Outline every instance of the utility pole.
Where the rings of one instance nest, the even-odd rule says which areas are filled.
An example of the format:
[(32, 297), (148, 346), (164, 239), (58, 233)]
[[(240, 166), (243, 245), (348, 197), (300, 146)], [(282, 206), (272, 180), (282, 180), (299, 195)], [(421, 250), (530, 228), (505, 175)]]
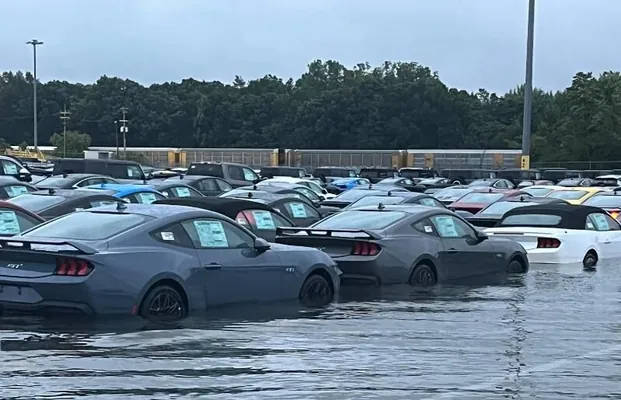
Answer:
[(67, 109), (65, 103), (64, 108), (64, 110), (60, 112), (60, 119), (62, 120), (63, 126), (63, 158), (67, 158), (67, 130), (66, 125), (67, 127), (67, 121), (71, 118), (69, 117), (70, 113)]
[(118, 132), (119, 134), (118, 125), (118, 121), (116, 120), (114, 121), (115, 129), (116, 148), (116, 159), (119, 159), (119, 137)]
[(522, 146), (521, 169), (525, 170), (530, 168), (531, 138), (532, 110), (533, 75), (534, 30), (535, 10), (535, 0), (529, 0), (527, 37), (526, 60), (526, 73), (524, 91), (523, 129), (522, 140)]
[(38, 127), (37, 104), (37, 65), (36, 50), (36, 46), (44, 44), (36, 39), (33, 39), (25, 43), (33, 46), (33, 102), (34, 113), (33, 114), (33, 122), (34, 144), (35, 152), (38, 152)]
[(128, 128), (126, 124), (129, 122), (126, 117), (128, 110), (126, 107), (122, 107), (121, 110), (122, 115), (122, 119), (120, 121), (122, 124), (121, 128), (121, 132), (123, 135), (124, 158), (126, 161), (127, 157), (126, 135), (128, 132)]

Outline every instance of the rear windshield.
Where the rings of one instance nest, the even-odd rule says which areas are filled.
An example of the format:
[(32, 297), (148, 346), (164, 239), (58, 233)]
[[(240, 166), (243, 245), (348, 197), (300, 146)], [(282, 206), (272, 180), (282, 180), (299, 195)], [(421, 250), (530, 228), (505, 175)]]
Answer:
[(557, 190), (559, 191), (554, 191), (550, 193), (547, 197), (560, 199), (567, 200), (577, 200), (589, 193), (587, 191), (573, 190)]
[(526, 202), (510, 202), (504, 201), (506, 202), (498, 202), (490, 205), (479, 213), (479, 215), (492, 216), (492, 215), (497, 216), (502, 216), (508, 211), (516, 208), (533, 205), (535, 205), (538, 203)]
[(601, 195), (597, 196), (594, 196), (586, 200), (583, 204), (592, 206), (601, 207), (621, 207), (621, 195)]
[(336, 201), (353, 202), (364, 197), (372, 195), (377, 195), (386, 194), (386, 191), (372, 190), (347, 190), (333, 199)]
[(470, 193), (459, 199), (459, 202), (468, 203), (477, 203), (490, 204), (504, 197), (504, 194), (500, 193)]
[(359, 229), (380, 230), (404, 218), (407, 213), (396, 211), (361, 211), (353, 210), (351, 211), (343, 211), (312, 226), (313, 228), (324, 229)]
[(535, 197), (544, 197), (548, 194), (554, 190), (554, 188), (528, 188), (528, 187), (521, 190), (530, 194)]
[[(24, 236), (33, 237), (43, 237), (82, 240), (102, 240), (106, 239), (153, 219), (152, 217), (134, 214), (82, 212), (78, 212), (63, 216), (48, 223), (38, 227), (24, 234)], [(93, 230), (93, 226), (98, 227)], [(87, 225), (83, 222), (88, 221)]]
[(385, 205), (395, 204), (399, 204), (406, 200), (402, 197), (392, 196), (366, 196), (354, 202), (347, 207), (348, 209), (371, 206), (376, 206), (381, 203)]
[(36, 213), (61, 203), (66, 199), (60, 196), (28, 194), (24, 194), (14, 198), (12, 198), (8, 201), (17, 205), (29, 211)]
[(529, 226), (538, 227), (554, 226), (558, 225), (561, 221), (561, 217), (556, 215), (542, 214), (520, 214), (516, 215), (512, 215), (505, 218), (501, 221), (499, 225), (504, 226)]
[(195, 175), (212, 176), (224, 178), (221, 164), (198, 164), (191, 164), (187, 171), (187, 175)]
[(73, 185), (75, 183), (75, 179), (71, 178), (66, 178), (62, 176), (54, 176), (46, 178), (36, 183), (35, 187), (56, 188), (62, 188)]

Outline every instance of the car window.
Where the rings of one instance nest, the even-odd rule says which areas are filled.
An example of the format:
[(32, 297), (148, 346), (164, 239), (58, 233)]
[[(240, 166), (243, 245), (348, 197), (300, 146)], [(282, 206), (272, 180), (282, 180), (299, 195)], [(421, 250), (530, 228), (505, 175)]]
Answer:
[(9, 236), (18, 234), (39, 224), (39, 221), (19, 211), (3, 208), (0, 211), (0, 236)]
[(85, 179), (76, 183), (76, 186), (79, 187), (84, 187), (92, 185), (95, 185), (104, 183), (102, 179), (93, 178), (91, 179)]
[(558, 225), (562, 219), (560, 216), (547, 214), (517, 214), (515, 215), (511, 215), (504, 218), (500, 221), (499, 225), (506, 226), (531, 226), (535, 227), (542, 226), (540, 227), (554, 226)]
[(536, 205), (539, 203), (527, 202), (516, 202), (504, 201), (500, 201), (490, 205), (486, 208), (480, 211), (479, 215), (484, 215), (489, 216), (487, 215), (501, 216), (512, 209), (527, 206)]
[(283, 204), (287, 211), (287, 213), (293, 219), (305, 219), (309, 218), (313, 219), (320, 218), (318, 211), (311, 206), (301, 202), (287, 202)]
[(426, 218), (412, 225), (413, 228), (419, 232), (428, 235), (435, 236), (439, 236), (437, 231), (434, 226), (429, 219)]
[(2, 166), (4, 175), (19, 175), (19, 172), (20, 168), (16, 163), (6, 160), (2, 160)]
[(131, 179), (133, 178), (137, 179), (141, 179), (144, 177), (142, 172), (140, 168), (138, 166), (134, 165), (127, 165), (126, 167), (126, 171), (127, 177)]
[(251, 247), (253, 240), (250, 236), (245, 233), (240, 229), (224, 221), (216, 219), (194, 219), (196, 220), (186, 221), (181, 224), (189, 236), (194, 246), (200, 249), (224, 249), (247, 248)]
[(185, 230), (180, 223), (176, 223), (166, 227), (153, 232), (150, 234), (154, 239), (167, 244), (180, 246), (192, 248), (193, 244), (189, 236)]
[(20, 185), (16, 184), (17, 185), (12, 185), (4, 186), (5, 191), (6, 191), (9, 198), (11, 198), (19, 196), (23, 194), (26, 194), (33, 191), (34, 190), (29, 187), (24, 185)]
[(166, 199), (165, 198), (165, 197), (158, 194), (159, 193), (146, 192), (143, 192), (139, 193), (135, 193), (134, 195), (137, 201), (137, 203), (142, 204), (150, 204), (158, 200)]
[(232, 186), (225, 181), (223, 180), (218, 179), (216, 180), (215, 180), (220, 190), (224, 192), (229, 191), (233, 189)]
[(321, 200), (317, 194), (311, 190), (305, 187), (298, 187), (300, 188), (295, 188), (294, 190), (309, 198), (311, 201), (318, 202)]
[(498, 200), (505, 196), (501, 193), (479, 193), (473, 192), (466, 195), (457, 201), (461, 203), (474, 203), (489, 204)]
[(208, 191), (219, 191), (219, 189), (216, 183), (215, 179), (204, 179), (200, 181), (200, 184), (201, 190)]
[(254, 231), (268, 230), (269, 231), (275, 231), (277, 227), (292, 227), (293, 225), (278, 215), (268, 210), (244, 210), (236, 215), (236, 221), (241, 225)]
[(432, 198), (422, 198), (417, 200), (417, 203), (429, 207), (436, 207), (445, 208), (443, 204), (436, 200)]
[(556, 191), (552, 191), (547, 197), (560, 199), (567, 200), (577, 200), (583, 197), (589, 193), (587, 191), (575, 190), (558, 190)]
[(189, 188), (185, 187), (175, 187), (168, 189), (169, 193), (168, 197), (202, 197), (193, 190)]
[(230, 179), (235, 180), (244, 180), (243, 171), (242, 172), (242, 167), (231, 165), (230, 164), (227, 168)]
[(590, 230), (605, 231), (616, 230), (620, 230), (619, 224), (615, 221), (609, 216), (603, 213), (592, 213), (588, 216), (585, 229)]
[(396, 196), (366, 196), (348, 205), (345, 209), (351, 209), (370, 206), (377, 206), (381, 203), (385, 205), (395, 204), (399, 204), (404, 202), (405, 198)]
[(187, 172), (188, 175), (199, 175), (208, 176), (223, 177), (223, 171), (222, 164), (196, 163), (198, 164), (191, 164), (188, 169)]
[(398, 211), (370, 211), (353, 210), (349, 211), (343, 211), (333, 215), (313, 225), (312, 228), (325, 229), (360, 229), (381, 230), (405, 218), (408, 214)]
[(471, 238), (475, 236), (473, 229), (461, 220), (449, 215), (437, 215), (430, 218), (439, 236), (443, 238)]
[(621, 207), (621, 195), (595, 195), (586, 200), (583, 204), (598, 207), (616, 207), (614, 208)]
[(24, 194), (10, 199), (8, 201), (21, 207), (31, 212), (37, 213), (41, 211), (61, 203), (66, 199), (60, 196), (28, 194)]
[(554, 190), (553, 188), (530, 188), (528, 187), (521, 190), (524, 192), (526, 192), (536, 197), (544, 197)]
[[(153, 219), (153, 217), (138, 214), (118, 213), (78, 212), (65, 215), (43, 225), (39, 226), (28, 232), (24, 233), (24, 236), (33, 237), (43, 237), (82, 240), (104, 240), (144, 223)], [(93, 229), (94, 225), (98, 229)]]
[(498, 180), (494, 186), (498, 188), (508, 188), (508, 186), (506, 182), (502, 180)]
[(608, 223), (610, 230), (615, 230), (613, 231), (621, 230), (621, 226), (617, 220), (611, 216), (607, 214), (605, 214), (605, 217), (608, 222)]
[(247, 168), (243, 167), (245, 168), (242, 168), (243, 180), (251, 182), (258, 180), (258, 176), (257, 175), (252, 169)]
[(104, 206), (115, 205), (119, 203), (118, 201), (103, 199), (105, 200), (93, 200), (88, 203), (90, 207), (97, 207)]

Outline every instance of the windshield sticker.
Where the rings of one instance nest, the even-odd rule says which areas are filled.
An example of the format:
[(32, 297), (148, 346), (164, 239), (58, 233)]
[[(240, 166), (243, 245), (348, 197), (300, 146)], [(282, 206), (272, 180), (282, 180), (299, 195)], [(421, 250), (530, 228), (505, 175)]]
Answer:
[(4, 162), (3, 165), (4, 174), (7, 175), (18, 175), (18, 170), (16, 165), (12, 163), (8, 162)]
[(424, 229), (426, 233), (433, 233), (433, 228), (430, 226), (424, 226)]
[(441, 236), (447, 238), (455, 238), (460, 236), (457, 231), (455, 225), (453, 218), (449, 216), (436, 216), (435, 221), (436, 227)]
[(176, 189), (178, 198), (179, 197), (191, 197), (191, 193), (189, 189), (184, 187), (177, 187)]
[(208, 248), (228, 248), (228, 241), (226, 237), (222, 223), (217, 221), (194, 221), (193, 224), (197, 232), (201, 247)]
[(256, 178), (255, 174), (251, 171), (243, 168), (244, 180), (249, 181), (254, 181)]
[(431, 207), (435, 207), (435, 203), (434, 200), (426, 198), (422, 198), (424, 199), (420, 199), (420, 204), (424, 205), (425, 206)]
[(134, 176), (134, 174), (132, 168), (127, 168), (127, 174), (129, 178), (135, 177)]
[(607, 221), (605, 216), (601, 214), (591, 214), (591, 216), (595, 224), (597, 230), (600, 231), (605, 231), (609, 230), (609, 226), (608, 221)]
[(256, 228), (260, 230), (275, 230), (276, 227), (271, 214), (269, 211), (259, 210), (252, 210), (252, 214), (255, 220)]
[(171, 232), (161, 232), (161, 236), (162, 240), (169, 241), (174, 241), (175, 239), (174, 234)]
[(15, 235), (21, 232), (16, 213), (13, 211), (0, 211), (0, 235)]
[(5, 187), (5, 191), (6, 190), (9, 197), (15, 197), (23, 194), (27, 194), (29, 189), (25, 186), (16, 185), (18, 186), (9, 186)]
[(138, 198), (139, 196), (140, 203), (145, 204), (150, 204), (156, 201), (157, 199), (154, 193), (138, 193)]
[(307, 218), (307, 214), (303, 203), (289, 203), (289, 207), (293, 218)]

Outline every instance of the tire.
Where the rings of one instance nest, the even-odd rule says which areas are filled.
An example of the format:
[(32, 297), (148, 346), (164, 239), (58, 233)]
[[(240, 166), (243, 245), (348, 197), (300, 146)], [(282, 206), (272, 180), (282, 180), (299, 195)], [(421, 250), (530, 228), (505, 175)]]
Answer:
[(597, 254), (592, 251), (588, 251), (583, 260), (583, 267), (586, 268), (593, 268), (597, 265), (598, 259)]
[(524, 267), (521, 262), (520, 262), (516, 259), (512, 259), (514, 260), (510, 261), (507, 267), (507, 273), (510, 274), (515, 274), (524, 273)]
[(330, 303), (334, 300), (334, 290), (326, 278), (318, 274), (311, 274), (306, 280), (300, 289), (299, 298), (300, 302), (305, 306), (312, 307), (322, 307)]
[(179, 291), (172, 287), (167, 285), (158, 285), (150, 290), (145, 297), (141, 305), (139, 314), (145, 319), (156, 322), (175, 322), (181, 320), (187, 316), (188, 311), (182, 296)]
[(455, 180), (451, 183), (454, 185), (462, 185), (460, 181), (459, 180)]
[(421, 263), (414, 268), (410, 277), (409, 281), (410, 285), (414, 286), (423, 287), (432, 286), (437, 283), (437, 277), (436, 273), (432, 267), (424, 263)]

